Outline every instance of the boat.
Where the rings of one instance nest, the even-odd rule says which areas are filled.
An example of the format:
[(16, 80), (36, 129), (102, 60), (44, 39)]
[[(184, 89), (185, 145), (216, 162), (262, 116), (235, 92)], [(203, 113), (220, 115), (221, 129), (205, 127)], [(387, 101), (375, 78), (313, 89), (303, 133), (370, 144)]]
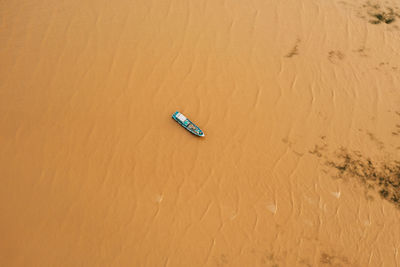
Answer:
[(184, 115), (177, 111), (172, 115), (172, 118), (177, 121), (180, 125), (193, 134), (200, 137), (204, 137), (205, 135), (203, 131), (191, 121), (184, 116)]

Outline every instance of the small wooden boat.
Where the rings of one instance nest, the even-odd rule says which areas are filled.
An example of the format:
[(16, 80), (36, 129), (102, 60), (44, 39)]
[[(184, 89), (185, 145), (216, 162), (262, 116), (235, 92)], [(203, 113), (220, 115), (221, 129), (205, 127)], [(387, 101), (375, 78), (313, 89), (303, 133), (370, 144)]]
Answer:
[(182, 114), (180, 112), (176, 111), (172, 116), (173, 119), (177, 121), (180, 125), (193, 134), (197, 136), (203, 137), (205, 136), (201, 129), (188, 119)]

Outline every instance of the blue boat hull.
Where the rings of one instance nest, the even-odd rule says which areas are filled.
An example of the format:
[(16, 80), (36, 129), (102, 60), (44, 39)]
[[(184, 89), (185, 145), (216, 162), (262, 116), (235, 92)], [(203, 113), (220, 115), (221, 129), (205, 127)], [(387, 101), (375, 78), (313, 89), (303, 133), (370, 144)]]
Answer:
[(200, 137), (204, 137), (205, 136), (203, 131), (191, 121), (185, 117), (183, 116), (184, 120), (182, 122), (180, 115), (182, 115), (182, 114), (177, 111), (172, 115), (172, 118), (180, 124), (180, 125), (191, 133), (195, 135)]

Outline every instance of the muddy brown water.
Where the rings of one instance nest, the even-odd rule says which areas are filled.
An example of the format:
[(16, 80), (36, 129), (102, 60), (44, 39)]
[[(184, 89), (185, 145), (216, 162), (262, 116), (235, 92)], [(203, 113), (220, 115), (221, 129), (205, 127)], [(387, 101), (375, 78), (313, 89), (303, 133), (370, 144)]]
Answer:
[[(0, 265), (5, 266), (400, 266), (399, 194), (400, 126), (400, 15), (397, 1), (378, 2), (322, 0), (244, 1), (167, 1), (21, 0), (0, 2), (0, 237)], [(206, 138), (196, 138), (170, 118), (177, 109), (205, 131)]]

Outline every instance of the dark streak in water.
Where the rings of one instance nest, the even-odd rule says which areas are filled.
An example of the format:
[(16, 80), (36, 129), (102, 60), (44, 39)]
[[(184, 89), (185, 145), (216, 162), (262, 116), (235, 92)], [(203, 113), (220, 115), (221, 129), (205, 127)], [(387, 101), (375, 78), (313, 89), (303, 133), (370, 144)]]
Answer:
[(294, 56), (299, 54), (298, 49), (299, 43), (302, 41), (299, 39), (297, 39), (295, 44), (293, 48), (290, 51), (285, 57), (290, 58)]
[(382, 6), (378, 4), (372, 4), (371, 2), (368, 2), (362, 6), (367, 10), (367, 14), (372, 18), (369, 21), (369, 23), (374, 24), (382, 24), (380, 23), (390, 24), (396, 21), (396, 18), (400, 18), (400, 13), (396, 7), (395, 8), (387, 6)]
[(342, 148), (336, 152), (336, 159), (326, 161), (326, 165), (336, 169), (338, 177), (343, 178), (355, 178), (361, 182), (367, 189), (371, 189), (379, 193), (382, 198), (390, 202), (399, 208), (400, 208), (400, 161), (395, 160), (379, 162), (374, 161), (367, 157), (362, 156), (358, 151), (349, 152), (346, 148)]

